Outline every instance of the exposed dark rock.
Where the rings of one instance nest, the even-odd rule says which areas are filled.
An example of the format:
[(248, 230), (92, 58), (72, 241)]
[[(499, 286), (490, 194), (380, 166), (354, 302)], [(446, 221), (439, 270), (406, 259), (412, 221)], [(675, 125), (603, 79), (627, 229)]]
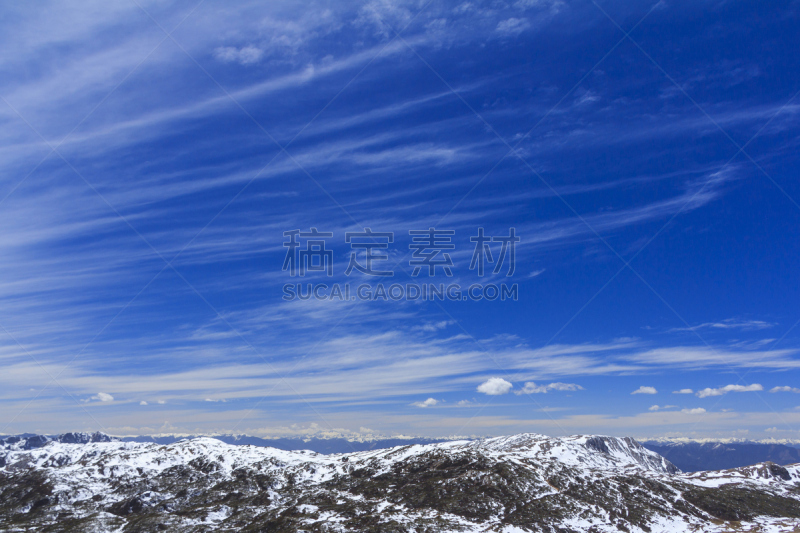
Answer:
[(740, 522), (774, 519), (791, 521), (800, 518), (800, 469), (768, 463), (726, 471), (687, 475), (630, 439), (591, 436), (554, 439), (536, 435), (522, 435), (485, 441), (402, 447), (339, 457), (244, 446), (228, 446), (210, 438), (169, 445), (109, 442), (86, 434), (65, 434), (64, 439), (75, 443), (56, 441), (42, 448), (8, 450), (9, 464), (0, 470), (0, 531), (73, 531), (280, 532), (405, 532), (498, 531), (507, 526), (529, 531), (566, 532), (658, 531), (664, 522), (702, 532), (706, 526), (734, 530)]

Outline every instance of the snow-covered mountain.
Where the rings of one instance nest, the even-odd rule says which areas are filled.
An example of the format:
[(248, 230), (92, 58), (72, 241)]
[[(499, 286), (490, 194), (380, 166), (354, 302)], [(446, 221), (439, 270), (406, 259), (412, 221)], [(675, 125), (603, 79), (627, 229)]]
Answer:
[(531, 433), (476, 441), (458, 441), (331, 455), (225, 443), (211, 438), (196, 438), (169, 444), (108, 441), (100, 433), (71, 443), (53, 440), (40, 447), (26, 448), (18, 442), (4, 444), (0, 451), (0, 531), (349, 531), (360, 532), (541, 531), (578, 532), (627, 531), (800, 531), (800, 465), (783, 467), (770, 463), (726, 471), (683, 474), (667, 460), (631, 439), (599, 436), (548, 437)]
[[(442, 439), (408, 436), (387, 436), (373, 435), (350, 438), (338, 435), (324, 436), (261, 438), (242, 434), (213, 434), (213, 438), (229, 444), (265, 446), (286, 450), (310, 450), (326, 454), (362, 451), (414, 444), (429, 444), (449, 441), (457, 438)], [(106, 441), (141, 442), (163, 444), (172, 444), (181, 440), (200, 437), (197, 435), (178, 435), (170, 434), (138, 436), (110, 437), (101, 433), (67, 433), (59, 435), (48, 435), (26, 434), (4, 437), (0, 436), (0, 450), (6, 445), (18, 448), (31, 449), (40, 447), (53, 440), (60, 442), (79, 442)]]
[(109, 436), (99, 432), (94, 433), (76, 432), (70, 432), (50, 437), (45, 435), (27, 434), (11, 436), (0, 438), (0, 452), (15, 450), (30, 450), (44, 446), (51, 442), (55, 442), (67, 444), (83, 444), (91, 442), (111, 442), (119, 439)]

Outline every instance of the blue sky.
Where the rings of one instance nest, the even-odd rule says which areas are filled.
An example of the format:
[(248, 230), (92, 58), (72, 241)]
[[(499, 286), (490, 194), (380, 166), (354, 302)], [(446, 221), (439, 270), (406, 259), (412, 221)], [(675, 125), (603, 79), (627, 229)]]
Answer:
[[(798, 166), (800, 7), (796, 2), (576, 2), (539, 0), (499, 2), (151, 2), (137, 1), (5, 6), (0, 37), (0, 221), (0, 433), (102, 430), (115, 434), (233, 432), (260, 435), (483, 435), (519, 432), (800, 439), (800, 218)], [(282, 270), (285, 230), (332, 231), (333, 278), (315, 272), (302, 282), (378, 282), (363, 275), (344, 276), (350, 251), (344, 233), (369, 229), (396, 235), (387, 252), (396, 267), (391, 282), (410, 283), (409, 230), (453, 229), (453, 277), (417, 278), (438, 283), (518, 283), (518, 301), (283, 301), (283, 284), (301, 282)], [(514, 275), (479, 276), (468, 268), (478, 227), (492, 236), (519, 234)]]

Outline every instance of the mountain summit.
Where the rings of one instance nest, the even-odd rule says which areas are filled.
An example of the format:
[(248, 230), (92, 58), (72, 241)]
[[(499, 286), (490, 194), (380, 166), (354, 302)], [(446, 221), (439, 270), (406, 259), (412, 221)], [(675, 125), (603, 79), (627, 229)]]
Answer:
[(800, 524), (800, 464), (784, 467), (769, 463), (725, 471), (684, 474), (668, 461), (632, 439), (601, 436), (546, 437), (535, 433), (473, 441), (458, 441), (331, 455), (244, 445), (230, 445), (211, 438), (194, 438), (167, 445), (80, 438), (73, 442), (51, 441), (40, 447), (27, 449), (8, 443), (0, 452), (0, 531), (229, 531), (398, 532), (505, 531), (615, 532), (768, 530), (791, 531)]

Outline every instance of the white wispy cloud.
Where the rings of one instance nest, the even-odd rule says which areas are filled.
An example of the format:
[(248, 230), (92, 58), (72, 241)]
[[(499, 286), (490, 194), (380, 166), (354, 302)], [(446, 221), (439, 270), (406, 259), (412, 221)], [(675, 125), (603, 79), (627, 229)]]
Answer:
[(774, 327), (775, 324), (759, 320), (740, 320), (731, 318), (716, 322), (708, 322), (694, 326), (679, 328), (674, 328), (669, 331), (694, 331), (702, 329), (717, 329), (724, 330), (737, 329), (747, 331), (759, 330)]
[(570, 391), (585, 390), (582, 386), (572, 383), (553, 382), (548, 384), (538, 385), (534, 382), (526, 382), (521, 390), (515, 391), (517, 395), (523, 394), (546, 393), (549, 391)]
[(640, 386), (639, 388), (632, 392), (630, 393), (633, 394), (646, 394), (650, 395), (657, 394), (657, 391), (655, 387), (649, 386)]
[(441, 320), (443, 321), (431, 322), (427, 323), (421, 326), (416, 326), (412, 329), (428, 332), (435, 332), (445, 328), (450, 325), (454, 324), (454, 321), (450, 320)]
[(662, 347), (630, 353), (622, 356), (624, 360), (644, 365), (660, 366), (685, 369), (698, 369), (717, 367), (752, 367), (770, 369), (800, 369), (800, 361), (794, 357), (799, 351), (795, 349), (756, 350), (735, 350), (722, 346), (713, 347), (705, 346), (674, 346), (670, 347)]
[(684, 388), (679, 390), (673, 391), (673, 394), (692, 394), (694, 393), (693, 389), (688, 388)]
[(214, 57), (219, 60), (225, 62), (236, 62), (243, 65), (251, 65), (259, 62), (264, 55), (264, 50), (254, 46), (246, 46), (239, 48), (227, 46), (229, 47), (219, 47), (214, 52)]
[(704, 408), (687, 408), (680, 411), (683, 413), (695, 415), (693, 414), (702, 414), (707, 412)]
[(531, 24), (525, 19), (513, 17), (502, 21), (497, 24), (496, 31), (499, 33), (507, 35), (516, 35), (526, 30)]
[(763, 386), (759, 384), (752, 384), (747, 386), (735, 384), (731, 384), (718, 388), (707, 388), (697, 391), (696, 396), (700, 398), (703, 398), (723, 395), (729, 392), (750, 392), (763, 390)]
[[(490, 373), (498, 364), (519, 373), (530, 386), (514, 392), (528, 393), (579, 390), (576, 383), (557, 381), (534, 381), (529, 378), (550, 375), (570, 376), (627, 374), (652, 371), (650, 366), (621, 365), (613, 363), (614, 353), (639, 347), (640, 341), (625, 340), (593, 345), (553, 345), (543, 349), (532, 349), (520, 344), (520, 338), (494, 339), (485, 345), (492, 348), (491, 356), (476, 348), (472, 339), (458, 335), (442, 339), (430, 339), (426, 331), (416, 335), (401, 329), (361, 336), (344, 330), (318, 344), (305, 328), (300, 335), (284, 335), (284, 345), (274, 345), (269, 365), (248, 350), (235, 347), (237, 336), (205, 334), (196, 338), (191, 330), (185, 346), (174, 343), (161, 351), (148, 347), (154, 362), (168, 357), (184, 368), (161, 368), (158, 372), (145, 374), (117, 374), (112, 371), (98, 372), (97, 365), (108, 364), (108, 348), (102, 344), (59, 377), (59, 382), (80, 394), (92, 394), (99, 389), (111, 389), (128, 396), (159, 397), (163, 400), (202, 401), (206, 398), (242, 399), (261, 397), (269, 390), (274, 400), (289, 401), (298, 393), (316, 401), (343, 402), (445, 392), (463, 391), (474, 386), (474, 376)], [(43, 371), (17, 348), (14, 357), (20, 362), (6, 365), (0, 378), (1, 388), (10, 391), (36, 383)], [(341, 317), (348, 309), (322, 305), (318, 302), (306, 309), (312, 314), (287, 314), (285, 323), (278, 324), (278, 330), (291, 331), (293, 322), (326, 323)], [(260, 322), (275, 313), (264, 309), (252, 318), (252, 324), (241, 329), (249, 337), (271, 342), (274, 328), (264, 329)], [(482, 385), (481, 393), (510, 391), (514, 388), (505, 380)], [(356, 324), (369, 319), (371, 306), (360, 305), (355, 310)], [(239, 353), (237, 364), (219, 364), (232, 353)], [(133, 353), (146, 348), (147, 344), (126, 343)], [(63, 370), (57, 363), (45, 366), (54, 375)], [(240, 326), (245, 318), (229, 314), (228, 319)], [(36, 351), (37, 358), (45, 357), (48, 352)], [(300, 367), (293, 361), (302, 356)]]

